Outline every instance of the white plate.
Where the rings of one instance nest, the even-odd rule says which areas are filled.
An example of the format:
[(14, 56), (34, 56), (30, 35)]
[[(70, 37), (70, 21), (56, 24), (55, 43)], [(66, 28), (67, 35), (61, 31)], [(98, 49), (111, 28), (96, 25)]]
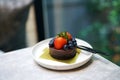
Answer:
[[(69, 64), (57, 61), (54, 61), (46, 59), (40, 58), (40, 54), (41, 55), (44, 48), (48, 47), (48, 44), (51, 39), (51, 38), (44, 40), (40, 42), (33, 47), (32, 54), (34, 60), (40, 65), (47, 68), (57, 70), (67, 70), (76, 68), (81, 66), (88, 62), (92, 56), (92, 53), (85, 51), (81, 50), (81, 52), (78, 56), (78, 57), (74, 63)], [(91, 48), (93, 47), (88, 43), (80, 39), (75, 39), (77, 40), (77, 44), (79, 45), (83, 45)]]

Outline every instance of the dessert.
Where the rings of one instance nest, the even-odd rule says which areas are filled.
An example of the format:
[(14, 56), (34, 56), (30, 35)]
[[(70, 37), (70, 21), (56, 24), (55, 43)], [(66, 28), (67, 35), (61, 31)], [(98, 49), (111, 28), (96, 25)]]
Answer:
[(73, 38), (71, 34), (68, 32), (62, 32), (59, 34), (54, 38), (50, 40), (49, 45), (49, 52), (52, 57), (58, 59), (64, 60), (73, 58), (76, 54), (76, 49), (77, 43), (75, 39), (76, 38)]

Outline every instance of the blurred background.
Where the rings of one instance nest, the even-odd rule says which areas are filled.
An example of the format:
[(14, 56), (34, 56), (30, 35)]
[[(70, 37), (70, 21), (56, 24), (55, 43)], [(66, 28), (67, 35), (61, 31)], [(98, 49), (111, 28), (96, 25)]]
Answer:
[(6, 52), (23, 48), (29, 47), (34, 45), (38, 42), (47, 38), (53, 37), (54, 36), (58, 33), (62, 31), (66, 31), (70, 32), (73, 36), (84, 40), (91, 44), (93, 48), (106, 52), (110, 54), (110, 56), (102, 56), (120, 66), (120, 0), (9, 0), (11, 1), (5, 0), (0, 0), (0, 50)]

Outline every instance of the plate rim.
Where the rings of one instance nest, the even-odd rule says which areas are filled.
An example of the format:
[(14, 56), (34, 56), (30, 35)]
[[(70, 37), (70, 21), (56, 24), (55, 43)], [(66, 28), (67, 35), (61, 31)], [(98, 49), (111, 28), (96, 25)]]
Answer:
[[(56, 70), (68, 70), (72, 69), (77, 68), (85, 64), (90, 60), (93, 55), (92, 52), (89, 58), (83, 61), (82, 62), (82, 63), (79, 62), (65, 65), (63, 66), (49, 65), (45, 63), (40, 62), (40, 58), (39, 61), (35, 56), (34, 50), (38, 47), (36, 46), (40, 46), (38, 45), (42, 44), (47, 41), (51, 40), (53, 38), (48, 38), (46, 39), (41, 41), (35, 44), (32, 49), (32, 56), (35, 62), (36, 62), (41, 66), (49, 69)], [(88, 44), (91, 49), (93, 47), (87, 42), (81, 39), (76, 38), (76, 40), (78, 40), (79, 42), (79, 40), (84, 42), (87, 43), (87, 46)], [(45, 60), (44, 58), (43, 60)], [(49, 59), (49, 61), (50, 61), (50, 60)], [(53, 62), (53, 61), (52, 60), (52, 62)], [(74, 67), (74, 65), (75, 65), (75, 66)]]

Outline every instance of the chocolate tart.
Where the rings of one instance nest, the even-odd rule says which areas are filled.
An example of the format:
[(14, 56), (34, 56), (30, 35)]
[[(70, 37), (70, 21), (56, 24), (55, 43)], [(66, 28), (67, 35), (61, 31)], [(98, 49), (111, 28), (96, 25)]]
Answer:
[(49, 47), (50, 55), (54, 58), (62, 60), (65, 60), (73, 58), (76, 54), (76, 47), (75, 47), (71, 49), (66, 50), (62, 49), (59, 50), (54, 48), (55, 47)]

